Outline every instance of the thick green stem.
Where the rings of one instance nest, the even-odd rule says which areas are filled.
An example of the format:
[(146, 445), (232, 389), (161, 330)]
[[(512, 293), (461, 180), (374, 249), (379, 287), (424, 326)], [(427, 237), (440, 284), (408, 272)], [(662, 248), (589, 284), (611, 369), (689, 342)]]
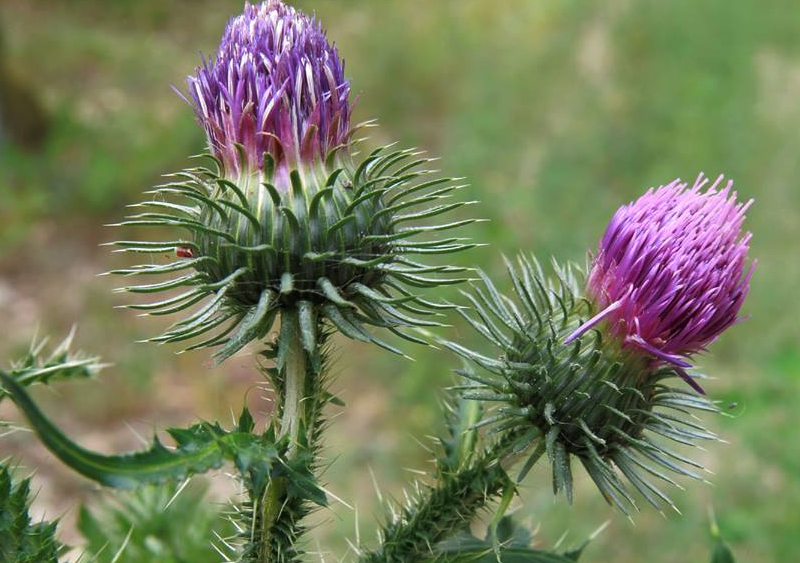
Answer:
[[(316, 372), (304, 347), (297, 315), (288, 312), (283, 315), (280, 338), (289, 340), (279, 343), (284, 355), (280, 360), (278, 408), (275, 412), (275, 428), (278, 441), (286, 440), (285, 462), (289, 464), (304, 463), (311, 472), (314, 468), (314, 437), (323, 402), (320, 389), (322, 374)], [(301, 521), (309, 509), (307, 499), (290, 495), (288, 479), (284, 477), (276, 477), (269, 482), (259, 502), (257, 524), (260, 528), (256, 563), (287, 563), (297, 561), (302, 553), (294, 546), (303, 529)]]
[[(283, 381), (282, 414), (279, 427), (278, 440), (288, 436), (289, 446), (286, 457), (293, 458), (297, 452), (300, 429), (304, 422), (308, 424), (309, 420), (304, 408), (311, 402), (307, 396), (307, 390), (309, 386), (306, 353), (303, 347), (298, 328), (294, 327), (291, 332), (291, 341), (287, 347), (288, 352), (283, 373)], [(311, 428), (305, 429), (310, 432)]]
[(491, 502), (499, 497), (509, 487), (513, 486), (502, 464), (516, 436), (508, 436), (483, 451), (468, 465), (451, 472), (440, 472), (436, 486), (425, 496), (403, 510), (400, 518), (384, 527), (381, 545), (378, 550), (364, 554), (359, 560), (363, 563), (420, 563), (431, 557), (431, 549), (435, 544), (451, 537), (466, 526)]

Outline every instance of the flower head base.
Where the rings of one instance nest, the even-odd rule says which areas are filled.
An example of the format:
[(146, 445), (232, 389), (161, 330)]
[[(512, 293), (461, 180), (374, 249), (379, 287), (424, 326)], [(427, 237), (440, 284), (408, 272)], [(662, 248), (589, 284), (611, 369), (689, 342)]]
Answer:
[(263, 168), (264, 154), (271, 155), (278, 171), (296, 167), (302, 162), (325, 159), (329, 152), (347, 144), (350, 131), (349, 83), (344, 76), (344, 64), (334, 46), (330, 44), (318, 21), (277, 0), (269, 0), (258, 5), (245, 4), (244, 13), (232, 19), (225, 30), (216, 58), (197, 68), (196, 75), (188, 78), (188, 92), (198, 118), (206, 132), (212, 153), (220, 159), (229, 173)]
[(704, 192), (708, 179), (701, 174), (691, 188), (677, 180), (648, 192), (636, 201), (619, 209), (612, 219), (601, 241), (587, 283), (587, 293), (601, 312), (567, 338), (567, 344), (596, 324), (605, 322), (605, 331), (620, 341), (624, 347), (673, 366), (697, 391), (703, 391), (685, 372), (691, 355), (702, 351), (726, 329), (738, 321), (740, 308), (747, 294), (754, 265), (746, 266), (750, 233), (742, 235), (741, 230), (746, 211), (752, 202), (738, 203), (730, 180), (723, 189), (718, 189), (723, 180), (722, 175)]
[(615, 339), (597, 330), (577, 337), (567, 345), (564, 339), (596, 312), (592, 302), (579, 297), (585, 276), (576, 268), (555, 266), (555, 279), (548, 279), (537, 262), (520, 255), (518, 267), (507, 263), (516, 296), (503, 296), (488, 277), (482, 274), (484, 287), (474, 287), (474, 295), (465, 294), (474, 308), (474, 315), (459, 311), (482, 336), (500, 351), (497, 355), (483, 355), (450, 342), (444, 345), (482, 369), (478, 372), (469, 367), (458, 372), (470, 382), (461, 389), (466, 398), (497, 405), (479, 425), (513, 440), (512, 452), (529, 452), (519, 478), (523, 477), (537, 460), (546, 454), (552, 464), (554, 492), (563, 491), (572, 499), (572, 460), (579, 460), (607, 500), (626, 512), (628, 507), (637, 505), (622, 477), (652, 505), (674, 504), (650, 479), (651, 475), (673, 484), (666, 471), (701, 479), (701, 475), (690, 467), (702, 469), (701, 465), (676, 453), (653, 437), (659, 436), (689, 446), (700, 440), (712, 440), (717, 438), (690, 419), (689, 410), (717, 411), (709, 400), (670, 386), (678, 374), (671, 365), (654, 365), (646, 358), (621, 348)]
[[(157, 275), (190, 272), (165, 281), (121, 288), (132, 293), (154, 293), (186, 286), (186, 292), (152, 303), (131, 305), (152, 315), (181, 312), (208, 298), (207, 302), (153, 341), (164, 342), (184, 341), (214, 331), (214, 335), (190, 347), (222, 345), (216, 357), (223, 360), (251, 341), (266, 337), (278, 315), (287, 314), (307, 328), (325, 321), (347, 336), (397, 350), (365, 330), (365, 324), (397, 331), (400, 326), (437, 326), (435, 309), (445, 307), (422, 300), (404, 286), (429, 287), (461, 281), (452, 275), (466, 269), (443, 265), (427, 266), (412, 259), (412, 255), (445, 254), (473, 247), (459, 237), (438, 237), (438, 233), (473, 222), (474, 218), (430, 225), (413, 224), (455, 210), (467, 202), (449, 200), (462, 186), (432, 175), (424, 166), (432, 160), (413, 150), (378, 149), (356, 161), (350, 134), (349, 87), (342, 74), (342, 64), (316, 21), (275, 0), (256, 6), (246, 5), (245, 13), (230, 22), (216, 61), (205, 64), (189, 82), (198, 115), (209, 136), (214, 165), (194, 167), (172, 176), (174, 180), (154, 189), (152, 199), (136, 206), (146, 210), (130, 217), (121, 225), (181, 228), (189, 237), (158, 242), (118, 241), (123, 252), (174, 254), (177, 259), (167, 264), (145, 264), (116, 272), (126, 275)], [(312, 338), (305, 341), (310, 354), (316, 346)]]

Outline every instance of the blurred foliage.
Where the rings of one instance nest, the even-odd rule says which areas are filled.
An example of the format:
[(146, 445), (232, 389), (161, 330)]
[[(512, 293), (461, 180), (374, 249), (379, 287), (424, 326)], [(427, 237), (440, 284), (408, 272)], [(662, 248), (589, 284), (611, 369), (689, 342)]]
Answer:
[(11, 141), (28, 150), (39, 150), (48, 132), (49, 126), (48, 118), (36, 93), (30, 85), (21, 80), (14, 74), (13, 70), (8, 68), (3, 59), (2, 35), (0, 35), (0, 143), (4, 143), (4, 137), (9, 136)]
[[(704, 506), (711, 501), (720, 511), (720, 526), (742, 561), (791, 561), (799, 558), (800, 443), (794, 431), (800, 402), (800, 303), (793, 298), (800, 273), (800, 191), (795, 182), (800, 173), (800, 20), (794, 0), (675, 0), (671, 1), (483, 0), (304, 0), (297, 5), (318, 12), (344, 55), (358, 97), (357, 118), (381, 118), (373, 144), (396, 140), (441, 155), (444, 173), (466, 176), (473, 186), (465, 198), (483, 201), (472, 209), (492, 221), (472, 227), (472, 236), (491, 245), (462, 257), (497, 275), (502, 269), (499, 252), (534, 251), (545, 261), (551, 255), (582, 262), (616, 207), (676, 175), (692, 180), (698, 172), (730, 174), (744, 198), (755, 197), (747, 223), (759, 263), (746, 309), (752, 317), (716, 343), (701, 368), (720, 377), (707, 386), (732, 415), (704, 421), (733, 443), (700, 454), (715, 471), (715, 488), (694, 485), (677, 499), (683, 516), (637, 515), (635, 528), (609, 511), (582, 477), (576, 483), (576, 505), (552, 501), (545, 473), (534, 471), (523, 487), (524, 513), (543, 523), (541, 537), (550, 546), (566, 527), (580, 538), (609, 517), (613, 525), (587, 549), (586, 560), (640, 561), (706, 560)], [(88, 338), (103, 344), (97, 351), (120, 364), (101, 392), (71, 394), (69, 403), (86, 418), (114, 426), (157, 407), (171, 413), (174, 403), (152, 406), (149, 397), (185, 397), (187, 411), (210, 417), (253, 380), (241, 380), (243, 361), (232, 360), (224, 375), (207, 375), (206, 355), (173, 357), (168, 351), (126, 345), (140, 334), (154, 332), (154, 321), (122, 322), (100, 281), (89, 283), (92, 274), (120, 264), (120, 259), (86, 249), (112, 236), (98, 226), (123, 216), (123, 206), (203, 147), (202, 135), (182, 101), (172, 91), (199, 61), (198, 52), (212, 53), (226, 19), (241, 8), (241, 0), (4, 0), (0, 5), (7, 67), (35, 89), (51, 119), (50, 133), (38, 154), (7, 144), (0, 149), (0, 281), (22, 289), (58, 278), (58, 290), (43, 294), (37, 310), (45, 323), (70, 326), (78, 310)], [(411, 349), (413, 364), (357, 345), (345, 344), (338, 387), (349, 406), (332, 426), (331, 455), (342, 453), (325, 475), (333, 490), (367, 515), (377, 510), (368, 465), (388, 492), (396, 493), (425, 455), (408, 435), (425, 436), (440, 420), (435, 389), (453, 382), (447, 370), (458, 364), (434, 350)], [(339, 511), (321, 541), (340, 553), (356, 519), (351, 512)], [(81, 252), (91, 266), (65, 277)], [(469, 332), (454, 319), (450, 337), (461, 338)], [(54, 228), (59, 248), (48, 248), (54, 239), (40, 234)], [(18, 346), (26, 337), (23, 333), (1, 346)], [(364, 538), (374, 525), (361, 516)], [(182, 393), (164, 390), (178, 381)]]
[(114, 493), (114, 499), (93, 510), (82, 506), (79, 516), (78, 527), (86, 542), (85, 549), (88, 560), (98, 563), (218, 563), (221, 557), (214, 549), (213, 544), (230, 535), (232, 526), (222, 517), (220, 508), (209, 501), (205, 484), (193, 483), (184, 489), (173, 486), (149, 486), (132, 492)]

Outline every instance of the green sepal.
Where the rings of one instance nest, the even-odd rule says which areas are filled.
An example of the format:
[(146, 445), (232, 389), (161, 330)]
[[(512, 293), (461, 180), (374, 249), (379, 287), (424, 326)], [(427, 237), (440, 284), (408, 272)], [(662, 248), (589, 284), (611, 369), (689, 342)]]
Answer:
[[(440, 342), (447, 348), (486, 371), (461, 371), (470, 384), (460, 387), (465, 398), (499, 405), (493, 415), (479, 424), (498, 437), (513, 431), (521, 437), (512, 450), (515, 455), (529, 451), (518, 481), (546, 451), (552, 470), (553, 492), (563, 492), (571, 503), (573, 491), (573, 461), (577, 460), (586, 470), (606, 500), (627, 514), (630, 507), (638, 510), (631, 488), (640, 494), (647, 502), (659, 509), (665, 504), (674, 508), (673, 501), (652, 482), (650, 476), (675, 484), (661, 469), (700, 480), (702, 465), (666, 447), (666, 439), (684, 445), (696, 445), (697, 440), (714, 440), (718, 437), (691, 420), (690, 410), (719, 412), (715, 404), (668, 382), (678, 376), (670, 367), (653, 366), (647, 359), (620, 349), (619, 343), (602, 330), (593, 330), (571, 343), (564, 343), (570, 333), (595, 314), (594, 305), (581, 296), (586, 277), (578, 267), (553, 265), (554, 276), (546, 276), (536, 259), (521, 255), (516, 266), (505, 258), (514, 295), (503, 295), (488, 275), (478, 271), (481, 284), (465, 295), (473, 309), (458, 311), (483, 338), (498, 349), (498, 354), (484, 355), (452, 342)], [(521, 438), (533, 429), (532, 438)], [(652, 433), (665, 440), (651, 438)]]
[[(118, 241), (118, 251), (177, 254), (179, 259), (166, 264), (146, 263), (114, 271), (125, 276), (195, 271), (169, 280), (120, 288), (131, 294), (150, 294), (190, 285), (184, 294), (154, 303), (131, 306), (155, 316), (183, 312), (205, 298), (212, 306), (204, 305), (151, 342), (180, 342), (209, 334), (204, 341), (190, 346), (186, 350), (220, 345), (225, 347), (215, 354), (219, 362), (231, 356), (249, 341), (261, 339), (253, 334), (254, 326), (237, 326), (250, 320), (266, 290), (276, 295), (269, 308), (282, 311), (304, 301), (311, 303), (316, 316), (324, 317), (326, 304), (342, 309), (333, 325), (352, 338), (372, 342), (394, 352), (399, 350), (364, 333), (364, 328), (379, 327), (395, 332), (402, 326), (438, 326), (418, 318), (447, 307), (424, 300), (397, 285), (424, 288), (464, 281), (450, 276), (465, 270), (451, 266), (428, 266), (407, 260), (411, 254), (444, 254), (474, 247), (458, 237), (423, 241), (425, 235), (465, 225), (473, 220), (400, 228), (397, 224), (440, 216), (471, 202), (445, 202), (460, 187), (445, 179), (429, 179), (430, 171), (418, 168), (432, 161), (415, 150), (394, 150), (382, 146), (355, 165), (348, 154), (327, 163), (315, 161), (289, 170), (289, 179), (276, 177), (274, 159), (265, 154), (263, 172), (226, 175), (224, 170), (213, 172), (213, 166), (189, 168), (169, 176), (173, 179), (149, 192), (150, 199), (134, 207), (145, 207), (147, 211), (129, 217), (119, 225), (177, 227), (189, 230), (189, 237), (167, 237), (167, 241)], [(382, 297), (376, 303), (358, 287), (367, 287)], [(306, 338), (304, 345), (317, 369), (317, 362)], [(392, 298), (395, 289), (401, 296)]]
[(298, 317), (298, 327), (303, 349), (308, 355), (310, 359), (313, 371), (318, 374), (321, 370), (321, 355), (317, 345), (317, 339), (318, 325), (313, 304), (307, 301), (301, 301), (297, 303)]

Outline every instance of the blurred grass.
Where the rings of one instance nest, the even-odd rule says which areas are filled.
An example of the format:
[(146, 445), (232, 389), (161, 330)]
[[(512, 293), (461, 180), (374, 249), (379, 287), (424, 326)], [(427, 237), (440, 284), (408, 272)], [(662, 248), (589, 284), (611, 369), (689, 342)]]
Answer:
[[(795, 288), (800, 277), (800, 192), (795, 179), (800, 171), (800, 17), (793, 1), (719, 0), (497, 1), (329, 0), (296, 4), (317, 11), (344, 54), (358, 99), (357, 117), (381, 119), (373, 143), (396, 140), (441, 154), (444, 173), (468, 177), (475, 212), (492, 220), (474, 227), (470, 235), (491, 245), (460, 258), (501, 276), (500, 252), (535, 251), (538, 256), (582, 261), (616, 207), (647, 188), (680, 176), (690, 180), (700, 171), (730, 174), (744, 198), (755, 197), (748, 223), (759, 264), (746, 309), (753, 317), (715, 344), (702, 366), (720, 378), (708, 387), (725, 404), (736, 404), (728, 416), (709, 421), (731, 442), (699, 453), (716, 471), (713, 487), (687, 482), (688, 492), (676, 495), (683, 517), (645, 512), (635, 518), (635, 527), (608, 509), (583, 479), (574, 508), (553, 500), (545, 474), (534, 474), (525, 485), (525, 511), (551, 544), (567, 529), (576, 542), (609, 517), (613, 525), (587, 550), (586, 561), (705, 560), (706, 506), (714, 504), (721, 528), (742, 561), (791, 561), (800, 557), (796, 531), (800, 526), (800, 439), (794, 431), (800, 404), (800, 311)], [(176, 357), (168, 350), (129, 344), (157, 330), (156, 323), (109, 310), (120, 301), (107, 294), (112, 282), (93, 278), (121, 261), (94, 247), (115, 235), (98, 226), (122, 216), (122, 206), (203, 147), (203, 139), (184, 103), (169, 90), (197, 65), (199, 51), (211, 54), (227, 17), (240, 9), (240, 1), (78, 0), (4, 0), (0, 7), (7, 65), (38, 89), (52, 117), (52, 132), (39, 155), (5, 144), (0, 149), (0, 306), (5, 336), (0, 352), (23, 345), (36, 323), (53, 330), (81, 321), (80, 342), (119, 365), (102, 383), (64, 392), (75, 415), (60, 414), (64, 421), (117, 428), (134, 419), (161, 426), (197, 415), (210, 418), (238, 408), (240, 392), (257, 382), (244, 357), (212, 371), (204, 354)], [(389, 493), (413, 476), (401, 468), (422, 466), (425, 454), (410, 436), (421, 438), (438, 424), (437, 389), (452, 381), (447, 368), (457, 364), (434, 351), (412, 350), (417, 361), (410, 364), (363, 346), (345, 343), (337, 385), (349, 406), (332, 426), (330, 456), (338, 458), (325, 476), (338, 495), (358, 503), (363, 537), (370, 538), (371, 515), (378, 512), (367, 467), (372, 466)], [(354, 526), (354, 514), (339, 506), (322, 539), (340, 553)], [(450, 336), (473, 338), (456, 319)]]

